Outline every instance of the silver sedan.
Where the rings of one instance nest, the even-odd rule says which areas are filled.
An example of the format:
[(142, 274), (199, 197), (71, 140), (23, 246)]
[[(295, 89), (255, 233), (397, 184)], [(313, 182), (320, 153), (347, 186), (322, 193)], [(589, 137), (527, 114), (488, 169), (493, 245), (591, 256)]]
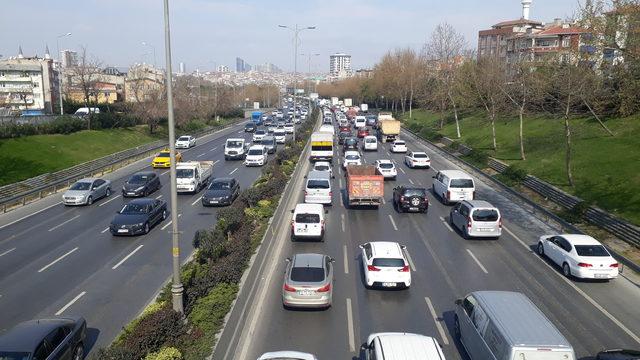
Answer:
[(62, 201), (64, 205), (90, 205), (95, 201), (101, 198), (110, 196), (112, 192), (111, 187), (111, 181), (98, 178), (84, 178), (73, 184), (62, 196)]
[(285, 274), (282, 293), (283, 305), (286, 308), (300, 307), (311, 308), (329, 308), (332, 303), (333, 277), (333, 259), (327, 255), (307, 253), (308, 254), (297, 254), (287, 260), (288, 265)]

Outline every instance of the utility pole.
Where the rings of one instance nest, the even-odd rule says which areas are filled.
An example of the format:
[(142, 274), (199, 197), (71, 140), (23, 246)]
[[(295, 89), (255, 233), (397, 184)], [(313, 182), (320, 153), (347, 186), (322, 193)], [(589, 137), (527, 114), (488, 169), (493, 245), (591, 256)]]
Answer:
[(169, 7), (168, 0), (164, 0), (164, 19), (165, 41), (166, 66), (167, 105), (170, 154), (170, 171), (171, 221), (172, 249), (173, 281), (171, 289), (172, 297), (172, 303), (174, 311), (184, 314), (183, 301), (183, 287), (180, 276), (180, 260), (179, 237), (178, 223), (177, 202), (176, 164), (175, 143), (175, 127), (173, 106), (172, 87), (171, 45), (170, 40)]

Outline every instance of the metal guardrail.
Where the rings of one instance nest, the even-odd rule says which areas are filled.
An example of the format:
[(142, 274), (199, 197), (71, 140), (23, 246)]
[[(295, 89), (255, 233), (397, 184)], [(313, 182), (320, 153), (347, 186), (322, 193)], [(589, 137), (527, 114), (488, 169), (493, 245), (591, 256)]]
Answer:
[[(52, 173), (44, 174), (19, 182), (0, 187), (0, 205), (4, 213), (16, 207), (25, 205), (33, 201), (57, 192), (79, 179), (92, 176), (98, 174), (102, 175), (146, 157), (164, 147), (168, 146), (168, 141), (160, 140), (112, 154)], [(194, 136), (199, 137), (233, 126), (245, 119), (241, 119), (224, 126), (216, 126), (206, 129), (194, 134)]]
[[(417, 140), (423, 142), (428, 143), (443, 154), (453, 157), (458, 161), (473, 169), (482, 176), (500, 187), (514, 197), (520, 200), (520, 205), (527, 211), (552, 227), (559, 228), (561, 232), (569, 232), (583, 234), (581, 230), (560, 217), (532, 201), (474, 165), (450, 153), (428, 140), (421, 137), (416, 133), (408, 129), (403, 127), (404, 130)], [(633, 245), (639, 246), (640, 232), (637, 227), (613, 216), (597, 208), (591, 207), (586, 211), (585, 218), (586, 220), (608, 231), (615, 236)], [(610, 252), (622, 263), (635, 271), (640, 273), (640, 265), (637, 264), (609, 248)], [(488, 164), (495, 171), (502, 172), (506, 169), (507, 165), (494, 159), (490, 158)], [(562, 193), (562, 191), (537, 179), (538, 183), (543, 183), (557, 192)], [(566, 204), (572, 201), (569, 199), (565, 199)], [(565, 193), (570, 198), (579, 199)], [(529, 174), (527, 178), (535, 178)], [(555, 202), (551, 197), (549, 199)]]

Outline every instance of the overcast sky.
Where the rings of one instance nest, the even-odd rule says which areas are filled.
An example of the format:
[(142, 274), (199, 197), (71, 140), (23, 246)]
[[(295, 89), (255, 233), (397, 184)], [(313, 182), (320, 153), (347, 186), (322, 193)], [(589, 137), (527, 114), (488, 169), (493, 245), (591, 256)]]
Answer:
[[(312, 70), (327, 72), (330, 53), (345, 52), (352, 55), (353, 68), (371, 67), (387, 50), (409, 46), (419, 50), (434, 27), (441, 22), (449, 22), (465, 36), (470, 45), (475, 48), (477, 41), (477, 31), (500, 21), (519, 18), (521, 14), (520, 0), (273, 0), (170, 0), (173, 64), (175, 70), (180, 62), (185, 62), (188, 71), (213, 69), (217, 65), (224, 64), (235, 70), (235, 57), (240, 57), (252, 65), (269, 62), (287, 70), (293, 70), (292, 33), (276, 25), (316, 26), (317, 30), (309, 30), (302, 33), (299, 53), (322, 54), (313, 59)], [(56, 36), (70, 32), (71, 36), (60, 39), (60, 49), (77, 49), (84, 44), (89, 52), (107, 65), (126, 66), (136, 62), (154, 63), (153, 48), (141, 45), (143, 41), (155, 46), (157, 64), (164, 67), (163, 0), (1, 0), (0, 15), (0, 52), (5, 58), (17, 54), (18, 46), (22, 46), (25, 56), (43, 55), (46, 43), (54, 55), (56, 51)], [(557, 17), (568, 18), (575, 12), (578, 0), (533, 0), (530, 18), (547, 22)], [(308, 68), (306, 56), (298, 59), (298, 68), (303, 71)]]

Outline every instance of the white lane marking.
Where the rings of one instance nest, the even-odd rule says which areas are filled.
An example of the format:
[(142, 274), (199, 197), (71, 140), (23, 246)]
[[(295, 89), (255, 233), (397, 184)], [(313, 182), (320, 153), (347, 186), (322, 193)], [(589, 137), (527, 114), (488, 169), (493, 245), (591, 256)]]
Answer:
[(386, 151), (387, 155), (390, 156), (391, 156), (390, 152), (388, 151)]
[(101, 231), (102, 234), (108, 231), (109, 229), (109, 227), (105, 228), (105, 229)]
[[(584, 298), (589, 302), (603, 314), (608, 318), (638, 343), (640, 343), (640, 337), (635, 333), (629, 329), (620, 321), (589, 296), (585, 292), (550, 265), (542, 258), (536, 255), (535, 257), (546, 266), (557, 276), (570, 286)], [(532, 252), (528, 245), (512, 232), (503, 225), (503, 229), (509, 233), (512, 236), (530, 252)]]
[(420, 186), (422, 186), (422, 183), (420, 181), (416, 181), (416, 183)]
[(99, 207), (103, 206), (120, 197), (121, 197), (121, 195), (118, 195), (114, 196), (110, 199), (101, 203), (98, 205)]
[(386, 203), (386, 201), (383, 196), (382, 201), (383, 205), (387, 204)]
[(48, 232), (51, 232), (56, 229), (80, 217), (80, 215), (77, 215), (72, 218), (65, 221), (49, 229)]
[(236, 168), (230, 172), (229, 175), (231, 175), (237, 171), (239, 169), (237, 168)]
[(414, 184), (413, 180), (409, 178), (410, 179), (408, 179), (411, 184)]
[(57, 312), (54, 314), (57, 316), (61, 315), (61, 314), (71, 306), (82, 297), (86, 294), (86, 291), (83, 291), (68, 303), (64, 306)]
[(213, 148), (208, 151), (211, 152), (212, 152), (216, 150), (218, 148), (216, 147)]
[(160, 195), (155, 198), (155, 199), (159, 199), (164, 195)]
[(66, 253), (47, 265), (37, 271), (40, 273), (44, 271), (55, 264), (74, 252), (78, 250), (78, 247), (75, 247), (75, 248)]
[(214, 165), (220, 161), (221, 160), (218, 160), (214, 161), (213, 165)]
[(341, 167), (338, 167), (338, 172), (341, 176), (342, 175), (342, 171)]
[(191, 205), (193, 206), (201, 200), (203, 196), (201, 196), (197, 198)]
[(343, 214), (341, 214), (341, 224), (342, 232), (345, 232), (345, 215)]
[(355, 338), (354, 331), (353, 318), (351, 304), (351, 299), (347, 297), (346, 301), (347, 305), (347, 322), (348, 332), (349, 344), (350, 352), (355, 352)]
[(447, 345), (449, 344), (449, 341), (440, 320), (438, 320), (438, 317), (433, 305), (429, 297), (425, 297), (425, 300), (438, 330), (444, 344)]
[[(161, 228), (161, 230), (167, 229), (165, 228), (172, 224), (172, 220), (170, 221)], [(181, 217), (182, 214), (178, 214), (178, 217)]]
[(343, 179), (339, 178), (339, 186), (341, 189), (343, 185), (342, 184), (342, 180)]
[(343, 250), (344, 266), (344, 270), (345, 274), (349, 274), (348, 259), (347, 245), (343, 245)]
[(450, 232), (454, 232), (454, 231), (447, 221), (445, 221), (445, 220), (441, 215), (440, 219), (443, 223), (448, 229)]
[(472, 252), (470, 249), (466, 249), (466, 250), (468, 253), (482, 270), (485, 274), (488, 274), (488, 272), (486, 269)]
[(241, 134), (244, 133), (244, 130), (242, 130), (237, 133)]
[(118, 268), (121, 265), (128, 259), (132, 256), (144, 246), (143, 244), (139, 245), (139, 246), (126, 256), (120, 261), (112, 267), (112, 270), (114, 270)]
[(163, 172), (159, 175), (162, 176), (168, 173), (170, 170), (167, 170)]
[(398, 229), (392, 216), (389, 214), (388, 216), (390, 220), (395, 231), (398, 231)]
[(413, 272), (416, 272), (416, 269), (409, 252), (406, 249), (404, 252), (407, 257), (407, 259), (411, 268)]
[(39, 213), (49, 209), (55, 206), (57, 206), (61, 204), (62, 203), (56, 203), (37, 211), (25, 216), (8, 223), (4, 225), (0, 226), (0, 229), (2, 229), (6, 227), (14, 224), (25, 219), (35, 215)]
[(15, 246), (14, 248), (7, 250), (2, 253), (0, 253), (0, 257), (1, 257), (10, 253), (16, 249)]
[(196, 156), (197, 157), (201, 157), (207, 154), (205, 153), (203, 153)]
[(440, 171), (438, 170), (432, 166), (431, 165), (431, 169), (432, 169), (436, 172)]
[(400, 167), (399, 169), (403, 174), (407, 174), (406, 173), (404, 169)]

